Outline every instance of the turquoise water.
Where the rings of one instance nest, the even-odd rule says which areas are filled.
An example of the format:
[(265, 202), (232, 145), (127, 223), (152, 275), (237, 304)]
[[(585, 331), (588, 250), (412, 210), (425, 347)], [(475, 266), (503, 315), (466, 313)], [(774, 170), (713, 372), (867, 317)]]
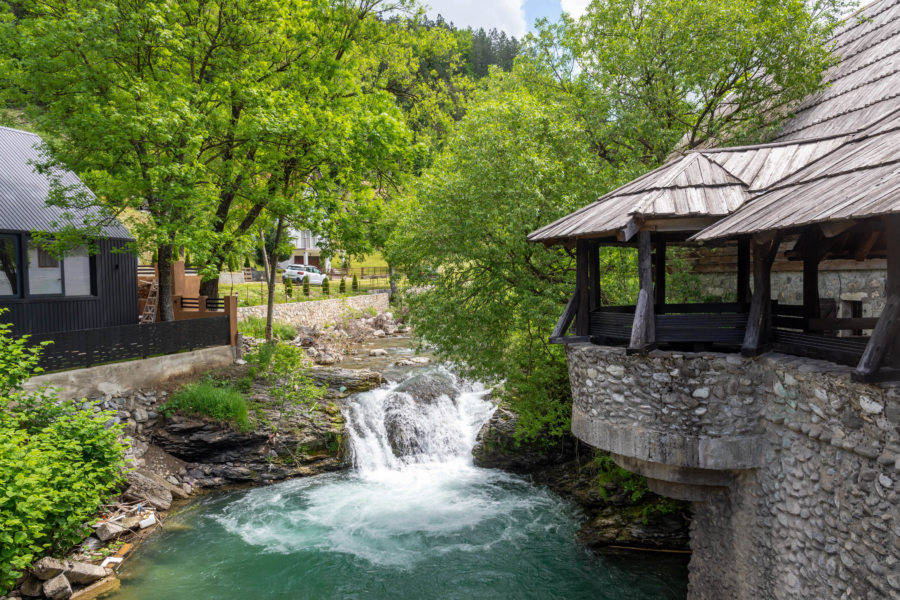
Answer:
[[(674, 600), (686, 597), (686, 565), (683, 558), (651, 553), (629, 558), (599, 557), (587, 553), (574, 541), (579, 519), (575, 508), (554, 494), (512, 474), (472, 466), (471, 451), (477, 432), (494, 410), (483, 387), (462, 382), (444, 370), (436, 368), (355, 397), (345, 409), (354, 465), (353, 471), (294, 480), (262, 488), (207, 495), (167, 521), (166, 531), (149, 539), (121, 569), (122, 589), (111, 597), (116, 600), (233, 599), (517, 599)], [(434, 383), (446, 387), (446, 393), (435, 398)]]
[(457, 467), (441, 482), (429, 468), (402, 481), (372, 481), (348, 474), (319, 476), (264, 488), (205, 497), (186, 513), (168, 522), (169, 531), (148, 541), (122, 569), (122, 589), (114, 596), (117, 600), (363, 598), (369, 599), (496, 598), (647, 600), (685, 598), (685, 564), (660, 562), (659, 556), (650, 554), (630, 560), (593, 557), (574, 543), (576, 524), (574, 509), (554, 495), (511, 475), (470, 467)]

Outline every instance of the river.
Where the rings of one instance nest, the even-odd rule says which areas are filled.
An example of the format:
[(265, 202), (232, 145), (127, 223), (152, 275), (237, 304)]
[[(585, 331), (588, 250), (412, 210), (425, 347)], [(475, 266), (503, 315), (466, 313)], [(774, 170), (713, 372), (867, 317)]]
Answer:
[(403, 375), (402, 380), (350, 398), (345, 410), (353, 459), (353, 470), (284, 482), (266, 487), (206, 495), (167, 521), (165, 531), (149, 539), (121, 569), (122, 588), (110, 597), (119, 600), (228, 599), (525, 599), (660, 600), (686, 597), (686, 567), (683, 561), (649, 553), (638, 557), (599, 557), (585, 552), (575, 541), (579, 511), (568, 502), (520, 477), (472, 465), (471, 452), (478, 431), (494, 409), (482, 387), (462, 381), (438, 366)]

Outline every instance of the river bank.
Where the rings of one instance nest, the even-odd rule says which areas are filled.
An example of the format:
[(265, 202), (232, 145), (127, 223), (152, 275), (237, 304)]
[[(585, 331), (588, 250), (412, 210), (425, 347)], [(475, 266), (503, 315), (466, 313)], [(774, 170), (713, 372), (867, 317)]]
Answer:
[[(386, 326), (383, 317), (365, 317), (351, 329), (355, 333), (332, 331), (314, 336), (305, 330), (293, 341), (311, 357), (340, 354), (342, 367), (318, 365), (309, 372), (317, 384), (327, 388), (325, 397), (315, 407), (306, 407), (283, 417), (278, 412), (263, 384), (255, 384), (250, 394), (258, 410), (256, 427), (247, 432), (208, 418), (184, 415), (161, 416), (160, 408), (184, 382), (175, 382), (161, 389), (137, 391), (124, 396), (103, 398), (102, 407), (115, 410), (131, 435), (129, 458), (136, 471), (129, 474), (129, 486), (121, 500), (125, 511), (142, 505), (142, 519), (112, 522), (125, 514), (113, 507), (97, 524), (105, 527), (102, 538), (95, 533), (76, 549), (69, 559), (98, 562), (108, 554), (124, 560), (161, 523), (168, 523), (169, 511), (190, 507), (214, 490), (266, 486), (282, 481), (346, 474), (353, 465), (347, 427), (348, 402), (353, 395), (381, 388), (385, 380), (400, 382), (398, 398), (414, 398), (416, 406), (431, 407), (458, 384), (429, 368), (421, 378), (414, 373), (432, 361), (428, 353), (417, 352), (417, 343), (397, 327)], [(515, 416), (503, 407), (475, 429), (467, 452), (475, 454), (475, 465), (528, 476), (529, 480), (579, 505), (579, 510), (563, 519), (581, 544), (595, 550), (617, 546), (653, 548), (684, 548), (684, 519), (645, 516), (617, 489), (599, 490), (588, 449), (571, 448), (558, 451), (536, 448), (524, 451), (509, 444)], [(437, 436), (437, 430), (422, 431), (403, 418), (412, 408), (405, 399), (388, 411), (385, 427), (391, 453), (398, 458), (421, 449), (422, 440)], [(250, 366), (243, 363), (208, 375), (235, 382), (245, 377)], [(138, 524), (152, 514), (156, 523), (143, 528)], [(71, 596), (80, 600), (97, 596), (87, 594)], [(274, 432), (270, 423), (282, 417)], [(375, 336), (369, 331), (391, 332)]]

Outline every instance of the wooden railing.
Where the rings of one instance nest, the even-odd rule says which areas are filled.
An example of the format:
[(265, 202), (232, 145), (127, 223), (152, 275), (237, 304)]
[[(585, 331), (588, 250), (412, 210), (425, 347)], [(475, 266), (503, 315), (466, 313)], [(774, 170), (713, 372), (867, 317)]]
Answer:
[[(656, 314), (654, 319), (655, 329), (655, 339), (657, 343), (691, 342), (736, 345), (742, 342), (747, 320), (747, 305), (737, 303), (710, 303), (708, 304), (669, 304), (665, 305), (663, 314)], [(590, 331), (591, 336), (604, 339), (609, 343), (626, 342), (630, 340), (635, 308), (634, 306), (611, 306), (592, 311)]]

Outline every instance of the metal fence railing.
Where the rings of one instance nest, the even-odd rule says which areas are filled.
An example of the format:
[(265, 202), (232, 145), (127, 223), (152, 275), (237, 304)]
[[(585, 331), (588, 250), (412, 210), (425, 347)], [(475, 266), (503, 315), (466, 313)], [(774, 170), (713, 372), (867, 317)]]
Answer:
[(224, 315), (210, 318), (131, 325), (33, 335), (29, 338), (29, 344), (36, 345), (44, 341), (52, 341), (42, 351), (40, 365), (47, 371), (87, 367), (100, 364), (159, 355), (172, 354), (201, 348), (231, 344), (229, 316)]

